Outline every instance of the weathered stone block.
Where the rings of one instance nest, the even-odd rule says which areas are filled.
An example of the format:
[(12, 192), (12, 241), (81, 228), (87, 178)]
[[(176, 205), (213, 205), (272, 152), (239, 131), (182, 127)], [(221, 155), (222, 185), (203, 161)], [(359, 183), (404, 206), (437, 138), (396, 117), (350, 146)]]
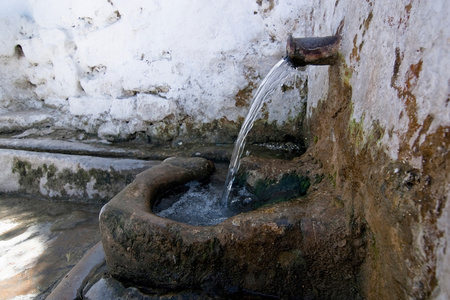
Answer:
[(145, 169), (153, 166), (160, 162), (129, 159), (106, 158), (87, 156), (70, 155), (53, 153), (50, 157), (48, 153), (43, 153), (27, 151), (0, 149), (0, 161), (4, 167), (0, 179), (0, 192), (17, 192), (49, 199), (63, 199), (67, 201), (88, 202), (95, 202), (104, 203), (110, 199), (134, 179), (135, 175)]
[(136, 99), (134, 98), (128, 98), (124, 99), (113, 99), (112, 104), (110, 112), (112, 118), (114, 119), (121, 120), (125, 121), (134, 119), (136, 115)]
[(143, 120), (151, 122), (160, 121), (166, 117), (170, 115), (175, 113), (175, 106), (173, 100), (169, 100), (150, 94), (137, 94), (137, 113), (139, 117)]
[(71, 114), (78, 116), (84, 116), (86, 115), (90, 116), (97, 117), (104, 113), (108, 113), (111, 107), (111, 103), (112, 103), (111, 99), (104, 98), (86, 97), (81, 97), (79, 98), (69, 98), (69, 110)]
[(150, 287), (164, 288), (168, 290), (199, 289), (224, 293), (254, 292), (285, 297), (292, 296), (300, 298), (322, 296), (337, 299), (352, 299), (356, 293), (354, 272), (361, 260), (359, 253), (354, 251), (356, 237), (351, 237), (345, 221), (345, 210), (335, 204), (331, 195), (322, 192), (312, 201), (295, 200), (240, 214), (214, 226), (197, 227), (160, 217), (151, 212), (159, 193), (193, 179), (205, 178), (212, 170), (212, 165), (202, 158), (171, 158), (161, 164), (138, 175), (136, 180), (105, 205), (100, 214), (100, 226), (107, 264), (110, 273), (120, 280)]

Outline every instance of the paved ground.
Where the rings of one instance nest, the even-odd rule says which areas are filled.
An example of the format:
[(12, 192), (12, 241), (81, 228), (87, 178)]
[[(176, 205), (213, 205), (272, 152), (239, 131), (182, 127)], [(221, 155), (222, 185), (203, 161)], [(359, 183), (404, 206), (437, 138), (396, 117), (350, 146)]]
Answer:
[[(98, 216), (102, 204), (83, 204), (64, 201), (54, 202), (36, 199), (30, 196), (12, 196), (0, 193), (0, 299), (45, 299), (53, 290), (58, 300), (73, 297), (66, 292), (69, 284), (72, 290), (92, 299), (104, 299), (104, 295), (110, 295), (115, 299), (189, 299), (202, 298), (203, 292), (187, 290), (176, 294), (167, 293), (154, 289), (148, 289), (142, 292), (133, 287), (125, 287), (119, 282), (109, 277), (102, 255), (98, 222)], [(229, 157), (232, 146), (207, 146), (188, 149), (183, 148), (177, 149), (167, 148), (157, 149), (123, 145), (116, 147), (96, 143), (92, 145), (73, 141), (55, 141), (39, 138), (35, 139), (31, 138), (14, 140), (2, 137), (0, 141), (0, 148), (45, 152), (52, 158), (56, 155), (48, 153), (58, 153), (110, 157), (150, 159), (163, 159), (170, 156), (201, 156), (218, 161), (222, 161)], [(3, 170), (0, 174), (5, 182), (10, 175)], [(256, 151), (269, 151), (264, 147), (256, 147)], [(81, 285), (79, 280), (81, 275), (83, 279)], [(99, 261), (103, 261), (99, 266)]]
[(102, 205), (87, 205), (64, 202), (52, 202), (34, 199), (29, 197), (23, 197), (0, 195), (0, 299), (44, 299), (61, 279), (65, 276), (87, 251), (100, 241), (100, 233), (98, 227), (98, 214)]

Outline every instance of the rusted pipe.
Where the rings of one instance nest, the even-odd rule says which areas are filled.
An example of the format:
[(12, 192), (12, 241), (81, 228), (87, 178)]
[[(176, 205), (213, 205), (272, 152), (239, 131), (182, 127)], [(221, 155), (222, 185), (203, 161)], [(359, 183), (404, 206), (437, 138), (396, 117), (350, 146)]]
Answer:
[(343, 25), (342, 21), (337, 31), (336, 35), (332, 36), (320, 37), (294, 38), (290, 34), (287, 41), (286, 50), (287, 60), (295, 67), (310, 65), (331, 65), (336, 63), (339, 46), (341, 39), (341, 33)]

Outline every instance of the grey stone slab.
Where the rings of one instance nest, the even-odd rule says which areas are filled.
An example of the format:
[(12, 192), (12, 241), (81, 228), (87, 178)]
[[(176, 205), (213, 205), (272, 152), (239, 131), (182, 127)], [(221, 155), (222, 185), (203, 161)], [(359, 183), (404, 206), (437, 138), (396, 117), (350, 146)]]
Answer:
[(109, 158), (28, 151), (7, 149), (0, 149), (0, 164), (4, 167), (0, 175), (0, 192), (12, 192), (30, 194), (40, 197), (52, 199), (85, 202), (105, 202), (110, 199), (134, 179), (135, 175), (144, 170), (159, 164), (159, 161), (148, 161), (133, 159)]

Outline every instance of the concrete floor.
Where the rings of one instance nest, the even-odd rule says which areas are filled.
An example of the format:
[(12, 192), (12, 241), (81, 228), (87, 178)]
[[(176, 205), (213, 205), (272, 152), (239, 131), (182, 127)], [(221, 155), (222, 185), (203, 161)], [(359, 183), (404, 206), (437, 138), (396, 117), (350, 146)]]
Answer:
[(0, 299), (44, 299), (58, 283), (84, 255), (91, 248), (100, 241), (100, 234), (98, 226), (98, 215), (102, 205), (62, 202), (53, 202), (24, 197), (4, 195), (0, 195)]

